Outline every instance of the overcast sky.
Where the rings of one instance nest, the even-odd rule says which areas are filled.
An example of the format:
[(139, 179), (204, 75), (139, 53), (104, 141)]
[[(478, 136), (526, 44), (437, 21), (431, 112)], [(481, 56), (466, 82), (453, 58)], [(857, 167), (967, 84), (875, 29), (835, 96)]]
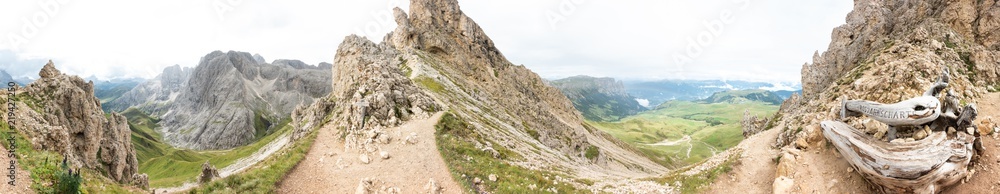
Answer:
[[(734, 1), (675, 1), (515, 0), (497, 1), (471, 0), (459, 2), (462, 10), (481, 26), (511, 62), (525, 65), (545, 78), (551, 79), (583, 74), (631, 80), (676, 79), (714, 79), (798, 82), (802, 63), (810, 62), (813, 52), (827, 49), (832, 28), (841, 25), (853, 2), (841, 0), (773, 1), (738, 0)], [(35, 77), (45, 60), (52, 59), (63, 72), (85, 77), (95, 75), (103, 79), (131, 77), (154, 78), (164, 67), (176, 64), (193, 67), (201, 57), (215, 50), (234, 50), (260, 54), (270, 61), (277, 59), (298, 59), (310, 64), (332, 61), (339, 43), (349, 34), (360, 34), (377, 42), (396, 25), (391, 18), (391, 8), (398, 6), (408, 11), (409, 0), (372, 1), (367, 0), (305, 1), (221, 0), (121, 1), (22, 0), (0, 2), (0, 67), (16, 77), (27, 76)]]

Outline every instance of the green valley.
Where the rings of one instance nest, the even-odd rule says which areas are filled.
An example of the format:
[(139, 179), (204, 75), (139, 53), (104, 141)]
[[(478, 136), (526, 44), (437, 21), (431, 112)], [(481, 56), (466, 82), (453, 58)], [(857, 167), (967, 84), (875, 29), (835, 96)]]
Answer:
[(222, 168), (234, 163), (238, 159), (249, 156), (280, 136), (291, 131), (291, 127), (287, 125), (288, 121), (283, 122), (275, 127), (275, 132), (264, 136), (254, 143), (228, 150), (199, 151), (177, 148), (163, 142), (161, 135), (155, 131), (159, 126), (157, 118), (153, 118), (133, 107), (121, 113), (128, 119), (132, 133), (131, 138), (136, 151), (139, 164), (139, 172), (148, 174), (151, 188), (178, 186), (186, 182), (193, 182), (200, 173), (202, 164), (206, 161), (217, 168)]
[(706, 101), (668, 101), (650, 110), (612, 122), (588, 121), (588, 123), (622, 140), (631, 144), (656, 161), (669, 167), (676, 168), (700, 162), (739, 143), (743, 139), (741, 123), (745, 109), (754, 114), (763, 117), (773, 115), (779, 107), (769, 102), (746, 100), (742, 96), (756, 92), (737, 91), (735, 92), (721, 92), (714, 95), (718, 99), (729, 99), (714, 103)]

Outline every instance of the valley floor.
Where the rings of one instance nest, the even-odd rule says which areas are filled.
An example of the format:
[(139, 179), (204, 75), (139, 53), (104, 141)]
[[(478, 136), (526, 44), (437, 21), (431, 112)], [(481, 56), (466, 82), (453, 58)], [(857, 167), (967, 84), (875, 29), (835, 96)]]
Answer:
[[(445, 163), (438, 151), (435, 140), (435, 125), (444, 113), (440, 112), (427, 119), (413, 120), (403, 125), (386, 130), (392, 137), (392, 142), (382, 146), (382, 150), (389, 154), (389, 159), (382, 159), (379, 155), (369, 156), (371, 162), (367, 164), (362, 163), (357, 152), (352, 150), (345, 150), (343, 142), (337, 137), (332, 125), (327, 125), (320, 129), (317, 139), (308, 152), (304, 160), (297, 165), (279, 184), (278, 193), (354, 193), (364, 179), (372, 180), (373, 187), (378, 190), (394, 187), (400, 189), (402, 193), (422, 193), (428, 190), (427, 185), (432, 180), (443, 189), (443, 193), (461, 193), (462, 188), (453, 180)], [(406, 143), (404, 139), (412, 133), (416, 134), (417, 143), (413, 144)]]

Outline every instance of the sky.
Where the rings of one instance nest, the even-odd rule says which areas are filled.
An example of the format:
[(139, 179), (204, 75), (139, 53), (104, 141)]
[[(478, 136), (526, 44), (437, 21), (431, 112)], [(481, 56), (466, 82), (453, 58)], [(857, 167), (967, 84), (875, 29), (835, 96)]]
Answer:
[[(600, 1), (592, 0), (509, 0), (503, 1), (470, 0), (459, 2), (462, 10), (483, 28), (503, 54), (514, 64), (522, 64), (548, 80), (578, 75), (612, 77), (623, 80), (712, 79), (779, 82), (799, 82), (801, 65), (810, 62), (814, 52), (827, 50), (833, 28), (843, 24), (853, 2), (840, 0), (784, 1), (735, 0), (711, 1), (669, 0), (665, 1), (641, 0)], [(65, 73), (87, 77), (92, 75), (102, 79), (139, 77), (152, 78), (159, 74), (165, 66), (177, 65), (195, 67), (201, 57), (215, 50), (234, 50), (260, 54), (268, 61), (279, 59), (298, 59), (310, 64), (332, 62), (338, 45), (349, 34), (359, 34), (377, 42), (397, 26), (391, 16), (391, 8), (398, 7), (408, 10), (409, 0), (372, 1), (368, 0), (302, 1), (234, 0), (114, 1), (23, 0), (0, 2), (0, 68), (17, 77), (37, 77), (38, 70), (50, 59)]]

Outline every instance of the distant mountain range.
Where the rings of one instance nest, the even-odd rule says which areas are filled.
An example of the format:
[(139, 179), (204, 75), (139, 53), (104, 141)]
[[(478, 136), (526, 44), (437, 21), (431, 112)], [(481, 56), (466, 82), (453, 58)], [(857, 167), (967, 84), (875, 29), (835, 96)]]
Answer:
[(330, 93), (330, 80), (332, 64), (326, 63), (310, 65), (300, 61), (280, 59), (268, 64), (263, 57), (245, 52), (231, 51), (227, 52), (215, 51), (203, 56), (195, 68), (175, 66), (166, 67), (158, 77), (132, 86), (128, 91), (116, 93), (119, 97), (105, 104), (106, 110), (123, 111), (133, 106), (151, 116), (162, 119), (159, 124), (164, 135), (163, 139), (169, 144), (178, 147), (201, 150), (210, 149), (227, 149), (248, 144), (273, 131), (272, 128), (287, 120), (293, 109), (300, 104), (311, 104), (314, 99)]
[(801, 93), (801, 84), (795, 83), (778, 83), (739, 81), (709, 80), (661, 80), (659, 81), (628, 81), (624, 82), (627, 92), (631, 95), (641, 100), (648, 101), (648, 105), (652, 107), (670, 100), (680, 100), (691, 101), (705, 99), (718, 92), (730, 90), (738, 90), (759, 89), (771, 91), (782, 99), (786, 99), (794, 93)]
[(731, 90), (714, 93), (710, 97), (700, 100), (700, 102), (711, 103), (725, 103), (736, 104), (750, 102), (760, 102), (767, 103), (771, 105), (780, 105), (784, 100), (777, 93), (761, 89), (750, 89), (748, 90)]

